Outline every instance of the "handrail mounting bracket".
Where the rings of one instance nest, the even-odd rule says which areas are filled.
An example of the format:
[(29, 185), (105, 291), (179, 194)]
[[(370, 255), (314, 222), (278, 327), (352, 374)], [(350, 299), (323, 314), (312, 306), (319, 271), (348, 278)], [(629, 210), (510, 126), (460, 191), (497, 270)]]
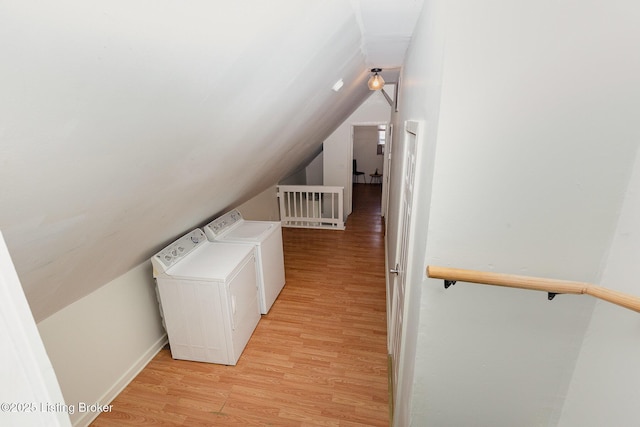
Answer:
[(450, 280), (444, 279), (444, 288), (447, 289), (451, 286), (456, 284), (456, 281), (454, 280)]

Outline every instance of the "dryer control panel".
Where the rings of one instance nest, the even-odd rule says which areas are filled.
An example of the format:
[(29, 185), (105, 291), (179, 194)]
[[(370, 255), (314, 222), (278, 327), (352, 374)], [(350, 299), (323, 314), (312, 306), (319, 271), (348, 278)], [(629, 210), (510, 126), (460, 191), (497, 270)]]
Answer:
[(152, 257), (151, 261), (154, 269), (154, 278), (157, 274), (165, 272), (169, 268), (201, 245), (207, 242), (206, 234), (200, 229), (195, 229), (169, 245)]

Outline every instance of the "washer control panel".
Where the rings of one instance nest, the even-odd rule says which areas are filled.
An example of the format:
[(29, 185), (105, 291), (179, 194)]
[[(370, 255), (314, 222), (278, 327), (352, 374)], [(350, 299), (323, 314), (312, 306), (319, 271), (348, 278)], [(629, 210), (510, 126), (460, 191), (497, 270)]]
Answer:
[(208, 224), (204, 227), (207, 237), (211, 240), (218, 236), (230, 227), (243, 219), (241, 213), (236, 209), (235, 209), (217, 218)]
[(154, 276), (158, 273), (164, 272), (173, 265), (190, 253), (199, 246), (208, 241), (205, 234), (201, 229), (195, 229), (169, 245), (155, 255), (151, 259), (154, 270)]

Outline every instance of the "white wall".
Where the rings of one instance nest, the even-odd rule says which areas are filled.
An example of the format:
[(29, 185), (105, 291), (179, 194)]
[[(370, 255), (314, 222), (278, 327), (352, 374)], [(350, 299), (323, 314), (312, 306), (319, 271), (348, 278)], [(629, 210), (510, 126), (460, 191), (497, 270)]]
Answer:
[[(410, 286), (420, 298), (419, 329), (412, 338), (417, 340), (411, 425), (452, 426), (556, 425), (595, 302), (586, 297), (560, 296), (550, 303), (544, 294), (459, 283), (445, 292), (441, 281), (424, 279), (424, 267), (429, 264), (593, 282), (599, 281), (639, 142), (636, 119), (640, 97), (636, 76), (640, 74), (638, 6), (624, 2), (589, 4), (500, 0), (481, 4), (470, 0), (455, 3), (427, 0), (407, 57), (400, 89), (400, 110), (396, 130), (407, 118), (422, 121), (427, 129), (422, 147), (421, 196), (417, 212), (424, 223), (412, 231), (419, 256), (426, 241), (425, 262), (412, 265)], [(440, 101), (432, 96), (442, 81)], [(406, 354), (410, 356), (412, 335), (408, 336)], [(429, 162), (436, 160), (431, 182)], [(390, 224), (389, 239), (398, 233)], [(415, 319), (409, 311), (409, 325)]]
[(306, 174), (306, 179), (307, 185), (323, 185), (324, 154), (322, 150), (307, 166), (305, 170)]
[(391, 108), (381, 93), (374, 91), (323, 143), (324, 160), (323, 165), (323, 171), (324, 185), (331, 186), (344, 186), (344, 194), (345, 218), (351, 213), (352, 173), (352, 130), (354, 125), (386, 123), (390, 120)]
[(300, 169), (294, 173), (280, 180), (278, 184), (283, 185), (306, 185), (306, 173), (305, 169)]
[(272, 221), (279, 221), (280, 219), (277, 192), (277, 186), (272, 186), (248, 201), (237, 207), (245, 219), (249, 220)]
[[(66, 404), (78, 406), (78, 402), (107, 404), (126, 386), (167, 341), (165, 332), (161, 325), (150, 262), (146, 262), (39, 323), (38, 328), (48, 354), (57, 375)], [(85, 425), (98, 414), (89, 412), (85, 413), (76, 412), (70, 417), (74, 425)]]
[[(640, 399), (640, 370), (636, 368), (640, 357), (640, 321), (638, 313), (605, 302), (597, 301), (581, 350), (558, 426), (575, 427), (625, 426), (638, 424), (638, 403)], [(600, 285), (639, 297), (640, 293), (638, 282), (640, 275), (640, 264), (637, 259), (640, 252), (640, 154), (636, 156), (634, 173), (629, 186), (606, 266)]]

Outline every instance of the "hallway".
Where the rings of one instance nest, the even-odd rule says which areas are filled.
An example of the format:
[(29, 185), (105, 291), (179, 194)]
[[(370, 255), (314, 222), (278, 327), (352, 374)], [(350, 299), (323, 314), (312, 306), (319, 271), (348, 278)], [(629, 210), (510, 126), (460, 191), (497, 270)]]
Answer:
[(163, 349), (112, 403), (113, 412), (100, 415), (92, 426), (145, 425), (211, 425), (336, 426), (388, 426), (388, 404), (383, 225), (380, 215), (380, 185), (355, 184), (353, 209), (344, 231), (284, 228), (283, 232), (287, 283), (268, 315), (263, 316), (236, 367), (172, 360), (168, 348)]

